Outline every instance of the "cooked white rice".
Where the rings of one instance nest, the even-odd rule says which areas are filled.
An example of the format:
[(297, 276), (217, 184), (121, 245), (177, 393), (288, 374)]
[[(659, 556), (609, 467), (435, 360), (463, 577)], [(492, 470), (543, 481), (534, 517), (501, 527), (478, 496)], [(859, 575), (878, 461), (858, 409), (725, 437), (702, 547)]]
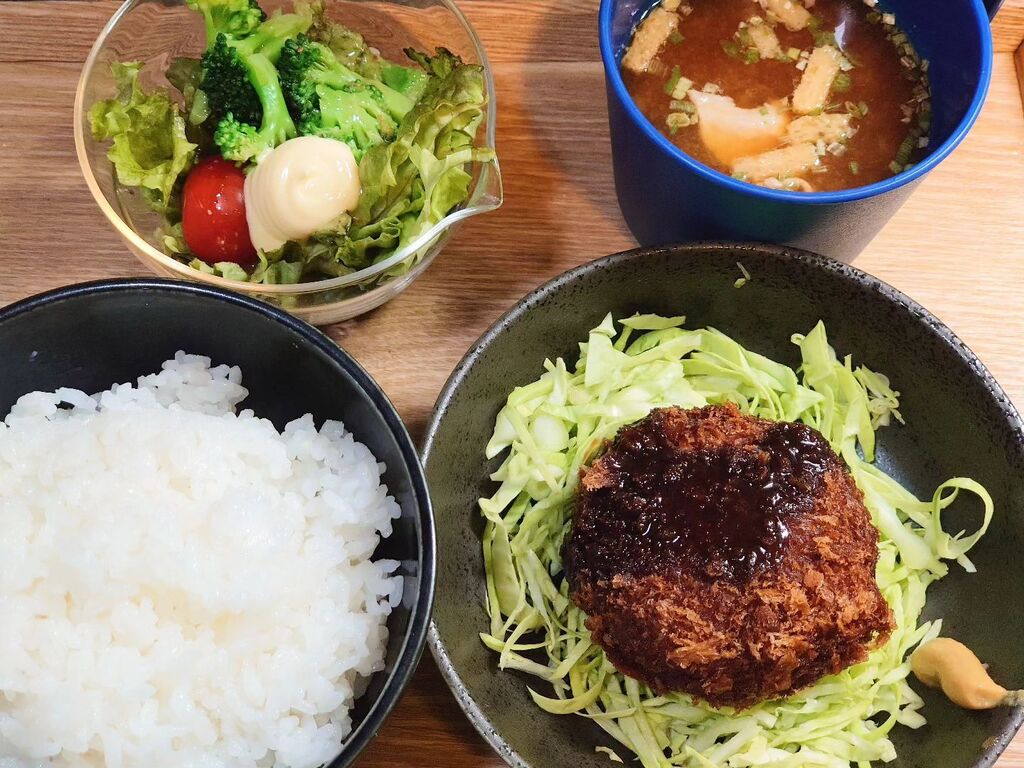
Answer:
[(0, 768), (104, 766), (118, 768), (282, 766), (312, 768), (335, 757), (351, 728), (349, 710), (366, 677), (383, 666), (387, 615), (400, 598), (401, 582), (394, 562), (369, 560), (381, 536), (388, 536), (400, 509), (381, 482), (382, 465), (337, 422), (326, 422), (318, 432), (310, 415), (289, 423), (282, 434), (269, 421), (233, 408), (247, 395), (238, 368), (210, 367), (210, 359), (178, 353), (160, 372), (91, 397), (71, 389), (24, 395), (0, 426)]

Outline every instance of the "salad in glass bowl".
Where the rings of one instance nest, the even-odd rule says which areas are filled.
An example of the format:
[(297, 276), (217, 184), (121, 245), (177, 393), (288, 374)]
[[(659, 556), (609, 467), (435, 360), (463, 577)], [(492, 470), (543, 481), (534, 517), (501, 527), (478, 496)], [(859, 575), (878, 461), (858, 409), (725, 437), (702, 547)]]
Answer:
[(493, 148), (493, 87), (483, 50), (465, 19), (448, 0), (265, 3), (254, 0), (189, 0), (170, 8), (146, 1), (129, 0), (108, 24), (87, 62), (77, 96), (76, 138), (84, 174), (99, 204), (138, 256), (162, 273), (219, 284), (273, 301), (314, 322), (331, 322), (371, 309), (404, 289), (439, 251), (457, 221), (501, 204), (500, 178)]

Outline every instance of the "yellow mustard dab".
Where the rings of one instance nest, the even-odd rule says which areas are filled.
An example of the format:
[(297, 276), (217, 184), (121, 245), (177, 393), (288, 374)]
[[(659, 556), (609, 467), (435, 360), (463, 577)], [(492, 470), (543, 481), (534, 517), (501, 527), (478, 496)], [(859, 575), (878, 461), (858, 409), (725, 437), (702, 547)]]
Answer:
[(1009, 691), (992, 680), (985, 667), (978, 658), (968, 647), (953, 639), (940, 637), (932, 640), (919, 647), (911, 656), (911, 668), (917, 679), (929, 687), (940, 688), (952, 702), (966, 709), (979, 710), (989, 709), (999, 706), (1016, 706), (1024, 704), (1024, 691)]

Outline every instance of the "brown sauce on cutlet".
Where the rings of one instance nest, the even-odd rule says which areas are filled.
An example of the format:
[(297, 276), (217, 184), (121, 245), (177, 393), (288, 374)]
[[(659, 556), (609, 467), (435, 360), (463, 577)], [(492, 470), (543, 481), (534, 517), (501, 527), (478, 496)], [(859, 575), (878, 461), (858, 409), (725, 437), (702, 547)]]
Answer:
[(618, 574), (637, 576), (684, 570), (708, 579), (749, 580), (754, 574), (777, 563), (783, 554), (792, 517), (811, 512), (827, 472), (842, 464), (822, 435), (805, 425), (782, 422), (771, 424), (753, 445), (722, 445), (709, 450), (680, 451), (659, 427), (657, 411), (651, 417), (622, 430), (604, 460), (614, 482), (577, 500), (591, 507), (585, 515), (576, 514), (573, 535), (575, 551), (573, 570), (588, 570), (594, 579), (609, 579)]

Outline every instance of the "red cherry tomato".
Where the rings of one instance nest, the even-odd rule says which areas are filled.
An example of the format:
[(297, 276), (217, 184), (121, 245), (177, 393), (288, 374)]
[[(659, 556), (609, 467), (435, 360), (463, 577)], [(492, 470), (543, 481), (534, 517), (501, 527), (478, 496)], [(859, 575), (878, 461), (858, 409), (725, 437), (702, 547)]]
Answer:
[(256, 260), (256, 251), (250, 239), (244, 204), (244, 172), (231, 162), (220, 158), (210, 158), (200, 162), (190, 172), (185, 181), (183, 193), (182, 225), (185, 242), (193, 253), (205, 263), (232, 262), (246, 266), (254, 264)]

